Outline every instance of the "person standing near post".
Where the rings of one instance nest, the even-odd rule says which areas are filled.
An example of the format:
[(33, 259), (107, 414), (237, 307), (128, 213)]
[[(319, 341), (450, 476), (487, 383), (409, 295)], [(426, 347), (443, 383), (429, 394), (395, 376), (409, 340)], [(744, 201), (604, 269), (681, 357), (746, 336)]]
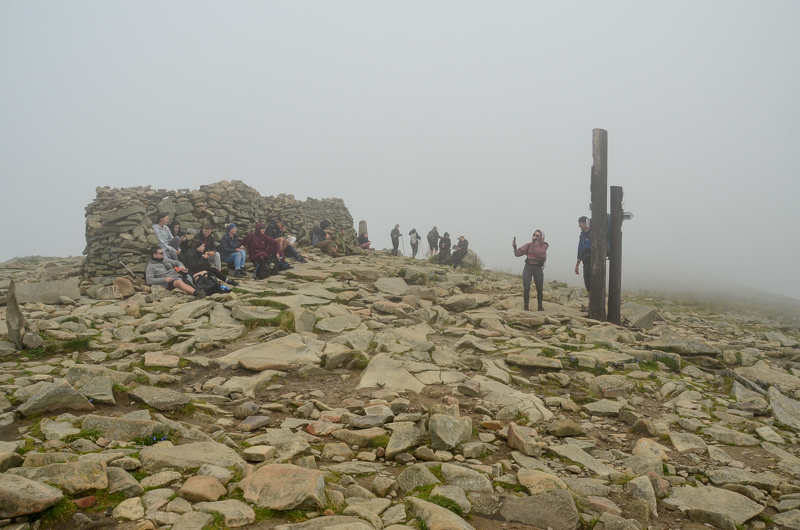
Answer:
[(549, 246), (544, 240), (544, 233), (540, 230), (536, 230), (533, 235), (531, 242), (524, 245), (518, 249), (516, 245), (516, 237), (512, 243), (515, 256), (526, 256), (522, 277), (523, 277), (523, 294), (524, 310), (529, 311), (529, 301), (531, 278), (535, 283), (537, 293), (538, 311), (544, 311), (543, 304), (543, 270), (546, 259), (546, 253)]
[(588, 224), (588, 220), (586, 216), (581, 216), (578, 221), (578, 225), (581, 231), (579, 238), (576, 267), (575, 265), (575, 274), (579, 276), (579, 267), (582, 261), (584, 267), (583, 274), (584, 283), (590, 300), (590, 284), (591, 266), (590, 262), (591, 256), (591, 229)]
[(392, 256), (397, 256), (400, 237), (399, 224), (396, 224), (394, 229), (390, 232), (393, 248)]

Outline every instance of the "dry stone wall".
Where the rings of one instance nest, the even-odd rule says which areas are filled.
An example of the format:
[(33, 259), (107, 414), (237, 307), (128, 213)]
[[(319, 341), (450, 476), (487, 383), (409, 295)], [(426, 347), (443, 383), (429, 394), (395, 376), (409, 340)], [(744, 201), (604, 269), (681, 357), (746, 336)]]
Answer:
[(224, 226), (234, 221), (239, 228), (240, 239), (253, 230), (255, 223), (261, 221), (266, 223), (282, 218), (287, 224), (287, 234), (297, 236), (299, 247), (310, 245), (310, 232), (323, 218), (330, 222), (329, 230), (345, 227), (353, 245), (357, 241), (352, 217), (343, 200), (338, 198), (297, 200), (290, 193), (264, 197), (255, 189), (240, 181), (231, 182), (225, 181), (202, 186), (197, 190), (180, 189), (176, 190), (154, 189), (150, 186), (127, 188), (97, 187), (96, 198), (86, 208), (86, 239), (84, 275), (88, 277), (125, 275), (126, 271), (111, 254), (109, 249), (134, 272), (143, 274), (149, 257), (149, 248), (158, 243), (152, 229), (159, 213), (170, 213), (170, 220), (179, 220), (182, 229), (191, 237), (208, 221), (214, 228), (214, 236), (218, 242), (224, 234)]

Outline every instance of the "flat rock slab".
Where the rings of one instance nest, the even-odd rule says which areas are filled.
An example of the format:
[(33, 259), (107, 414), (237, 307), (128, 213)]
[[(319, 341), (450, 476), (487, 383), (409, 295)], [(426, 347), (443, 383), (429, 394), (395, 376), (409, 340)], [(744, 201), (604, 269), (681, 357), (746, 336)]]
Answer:
[(316, 328), (321, 331), (326, 331), (334, 333), (340, 333), (347, 329), (355, 329), (361, 322), (361, 318), (357, 315), (351, 315), (339, 316), (321, 319), (316, 325)]
[(785, 396), (772, 385), (768, 391), (768, 396), (772, 409), (773, 414), (778, 421), (796, 430), (800, 430), (800, 402)]
[(94, 407), (88, 399), (77, 391), (67, 381), (63, 380), (59, 383), (56, 383), (42, 388), (28, 399), (17, 410), (21, 415), (26, 417), (37, 414), (59, 410), (86, 411), (93, 411)]
[(75, 300), (79, 300), (81, 296), (79, 289), (80, 282), (80, 278), (75, 277), (64, 280), (27, 283), (15, 283), (16, 292), (16, 296), (19, 303), (29, 303), (60, 304), (62, 296)]
[(338, 516), (321, 517), (315, 518), (301, 523), (281, 525), (276, 526), (274, 530), (374, 530), (374, 528), (363, 520), (355, 517)]
[(553, 446), (549, 446), (547, 450), (561, 457), (583, 465), (599, 476), (607, 477), (613, 473), (618, 473), (614, 469), (600, 462), (576, 445), (568, 444)]
[(415, 497), (408, 497), (407, 500), (411, 506), (411, 512), (425, 523), (425, 527), (431, 530), (474, 530), (474, 527), (469, 524), (460, 517), (451, 511), (447, 509)]
[(509, 354), (506, 359), (506, 362), (513, 365), (548, 369), (554, 369), (558, 370), (563, 369), (563, 363), (558, 359), (550, 358), (538, 355), (516, 354)]
[(676, 451), (680, 453), (692, 453), (703, 454), (707, 451), (707, 447), (702, 438), (696, 435), (687, 433), (676, 433), (670, 432), (669, 437), (671, 442)]
[(627, 354), (600, 349), (592, 349), (586, 350), (580, 352), (581, 355), (595, 359), (598, 364), (616, 364), (625, 363), (630, 361), (634, 358)]
[(241, 481), (238, 487), (243, 491), (245, 500), (255, 504), (259, 507), (284, 511), (299, 507), (322, 508), (327, 504), (325, 489), (324, 476), (322, 472), (289, 464), (272, 464), (260, 468)]
[(665, 498), (662, 502), (678, 507), (686, 507), (690, 509), (700, 509), (730, 516), (737, 525), (743, 525), (745, 522), (763, 512), (764, 507), (744, 496), (734, 492), (710, 486), (706, 487), (699, 487), (683, 486), (674, 488), (671, 496)]
[(374, 287), (380, 291), (389, 294), (397, 296), (402, 296), (409, 288), (404, 279), (396, 277), (390, 278), (380, 278), (374, 282)]
[(191, 401), (188, 395), (169, 389), (165, 388), (146, 386), (140, 386), (129, 391), (128, 395), (135, 400), (142, 402), (155, 409), (161, 411), (174, 411), (186, 405)]
[(212, 502), (198, 502), (191, 507), (197, 512), (208, 514), (215, 512), (222, 514), (226, 527), (233, 528), (243, 526), (255, 522), (255, 512), (250, 506), (239, 500), (231, 499)]
[(20, 476), (0, 472), (0, 518), (13, 518), (38, 513), (60, 502), (64, 496), (60, 490), (51, 486)]
[(770, 472), (758, 473), (758, 474), (749, 472), (736, 468), (719, 468), (708, 472), (708, 477), (714, 486), (723, 486), (727, 484), (737, 484), (754, 486), (760, 489), (771, 491), (777, 489), (783, 481), (780, 477)]
[(97, 489), (106, 489), (108, 485), (105, 461), (83, 461), (52, 464), (34, 468), (17, 468), (12, 471), (29, 479), (53, 485), (57, 487), (68, 495), (75, 495)]
[(139, 459), (144, 470), (153, 473), (165, 470), (185, 471), (207, 465), (213, 465), (223, 467), (235, 467), (242, 470), (246, 468), (246, 463), (235, 451), (222, 443), (212, 442), (198, 442), (171, 447), (144, 447), (140, 452)]
[(286, 276), (289, 278), (296, 278), (311, 281), (322, 281), (330, 277), (331, 273), (326, 272), (318, 270), (302, 269), (295, 268), (287, 271)]
[(258, 371), (271, 370), (286, 370), (292, 368), (297, 368), (310, 364), (319, 364), (320, 360), (318, 355), (310, 350), (299, 334), (294, 333), (284, 337), (268, 342), (250, 346), (237, 350), (215, 360), (218, 365), (222, 368), (239, 365), (247, 369)]
[(559, 490), (528, 497), (509, 497), (505, 498), (500, 510), (501, 515), (507, 522), (515, 522), (533, 526), (537, 528), (551, 528), (555, 530), (576, 530), (580, 524), (580, 517), (571, 494), (565, 490)]
[(322, 305), (330, 303), (330, 300), (323, 298), (301, 294), (296, 295), (263, 297), (263, 299), (285, 305), (288, 308), (292, 308), (299, 309), (305, 306)]
[(598, 401), (589, 403), (583, 406), (583, 410), (589, 414), (596, 416), (618, 416), (619, 412), (623, 405), (621, 402), (604, 399)]
[(753, 381), (762, 381), (778, 387), (784, 391), (794, 392), (800, 388), (800, 377), (788, 374), (784, 372), (772, 369), (768, 363), (762, 360), (749, 367), (739, 367), (734, 369), (735, 372)]
[(649, 349), (669, 351), (683, 355), (716, 355), (722, 352), (718, 348), (698, 340), (685, 338), (674, 332), (666, 331), (657, 339), (646, 344)]
[(425, 385), (415, 378), (403, 367), (402, 363), (389, 357), (383, 353), (378, 353), (369, 363), (363, 373), (357, 389), (376, 387), (386, 390), (400, 391), (409, 390), (417, 393), (421, 392)]
[(718, 442), (738, 446), (752, 446), (759, 445), (758, 439), (748, 434), (741, 433), (737, 431), (716, 425), (703, 429), (704, 434), (713, 438)]
[(82, 424), (82, 429), (87, 430), (99, 430), (102, 436), (112, 440), (123, 441), (132, 441), (136, 438), (147, 438), (160, 431), (166, 434), (169, 430), (166, 426), (158, 422), (149, 420), (135, 420), (112, 417), (108, 417), (93, 415), (88, 415)]

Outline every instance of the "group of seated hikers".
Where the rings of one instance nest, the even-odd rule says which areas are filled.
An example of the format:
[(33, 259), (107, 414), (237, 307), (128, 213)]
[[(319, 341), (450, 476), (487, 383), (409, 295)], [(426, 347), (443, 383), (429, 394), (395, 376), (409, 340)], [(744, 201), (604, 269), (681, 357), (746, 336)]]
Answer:
[(239, 283), (222, 273), (222, 263), (226, 264), (236, 278), (245, 277), (245, 261), (248, 256), (256, 268), (256, 276), (262, 278), (274, 273), (292, 267), (285, 260), (286, 254), (301, 263), (307, 262), (296, 250), (291, 240), (284, 235), (286, 224), (281, 220), (276, 220), (266, 226), (261, 222), (256, 223), (254, 232), (249, 234), (240, 242), (237, 235), (238, 226), (231, 222), (226, 229), (226, 233), (217, 244), (212, 233), (213, 227), (208, 223), (191, 239), (181, 230), (179, 222), (170, 223), (169, 214), (161, 214), (153, 229), (160, 244), (151, 248), (149, 261), (146, 268), (145, 275), (148, 285), (161, 285), (170, 290), (177, 289), (200, 298), (210, 294), (227, 290), (219, 284), (218, 279), (234, 287)]

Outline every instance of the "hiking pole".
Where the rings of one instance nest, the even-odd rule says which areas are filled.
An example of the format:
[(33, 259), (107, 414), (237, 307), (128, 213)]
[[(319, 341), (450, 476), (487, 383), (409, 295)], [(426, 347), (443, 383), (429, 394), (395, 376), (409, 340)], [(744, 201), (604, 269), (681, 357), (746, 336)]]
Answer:
[(98, 241), (106, 250), (107, 251), (121, 264), (134, 279), (138, 279), (136, 275), (121, 261), (105, 244), (99, 241)]
[(400, 237), (401, 237), (401, 241), (403, 246), (403, 254), (405, 257), (405, 253), (404, 240), (403, 234), (401, 234)]

